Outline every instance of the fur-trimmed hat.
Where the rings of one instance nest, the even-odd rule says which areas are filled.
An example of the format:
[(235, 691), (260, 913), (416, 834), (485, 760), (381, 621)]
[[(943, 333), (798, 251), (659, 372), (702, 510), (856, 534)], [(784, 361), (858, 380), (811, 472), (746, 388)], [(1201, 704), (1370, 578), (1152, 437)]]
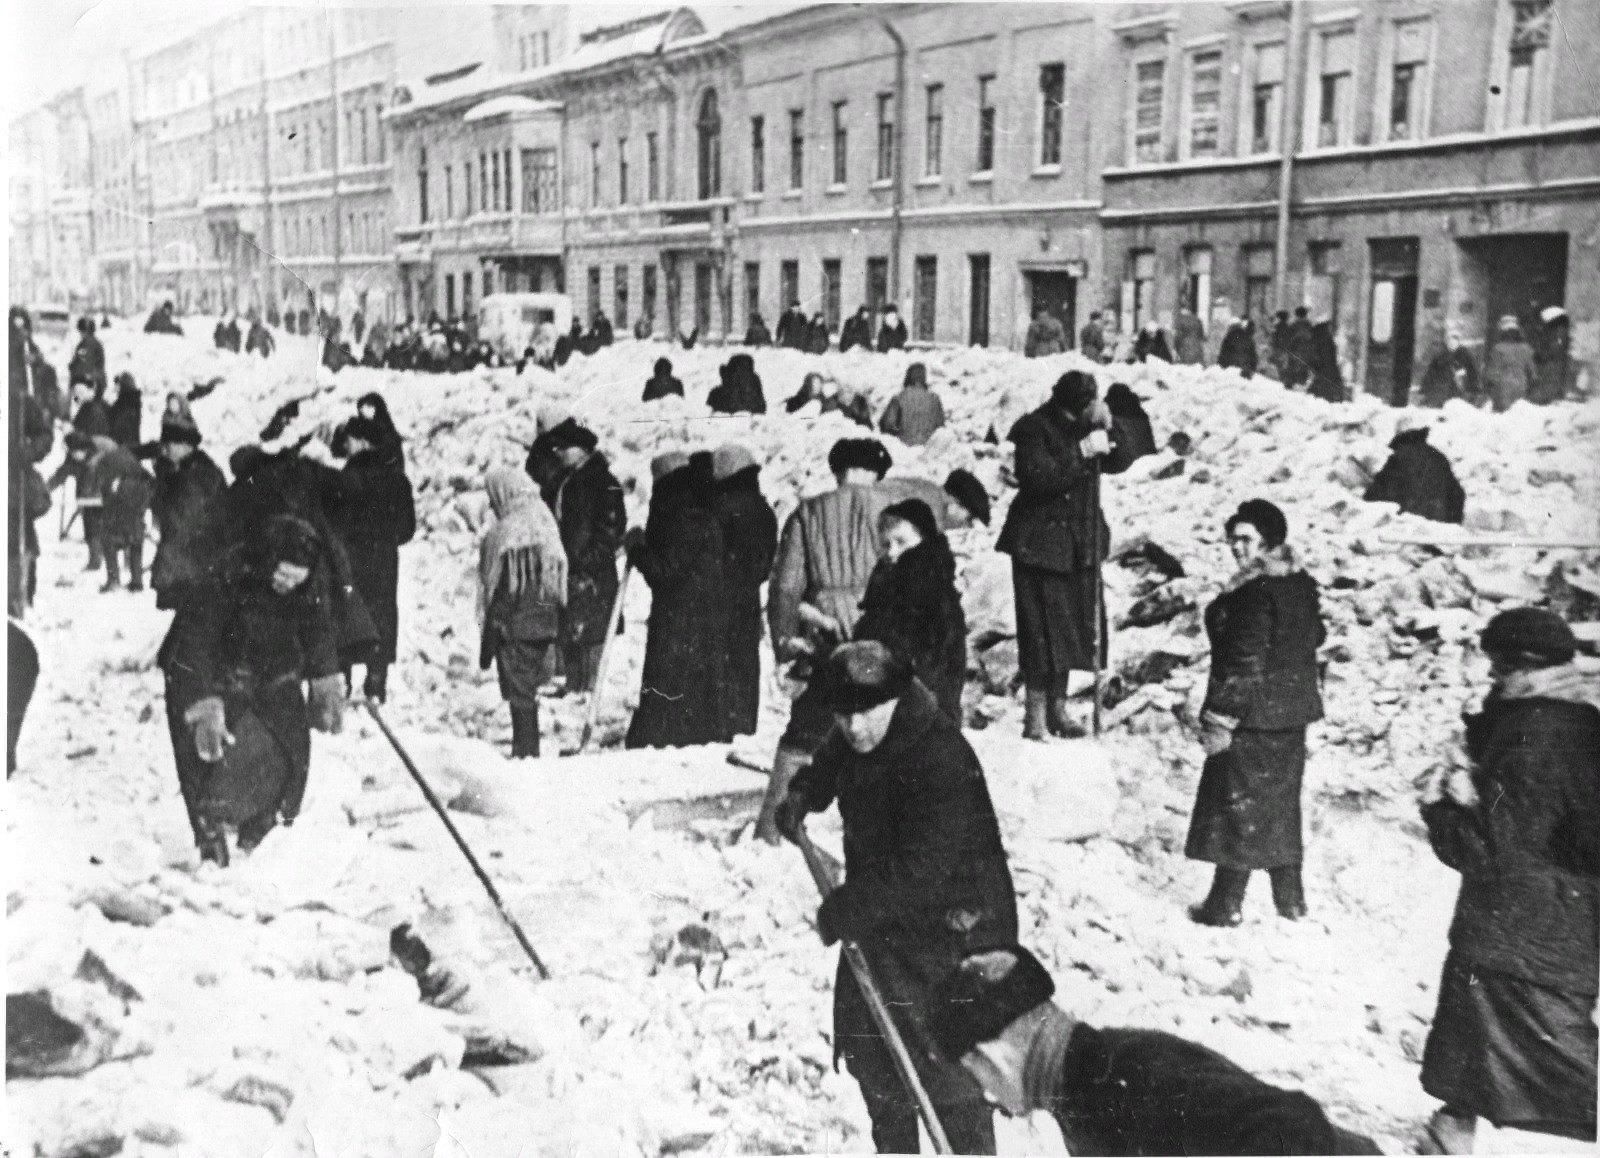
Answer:
[(998, 1037), (1013, 1021), (1052, 998), (1055, 988), (1052, 978), (1039, 960), (1023, 946), (1014, 944), (970, 953), (933, 989), (927, 1006), (930, 1031), (939, 1047), (951, 1060), (958, 1060), (978, 1044)]
[(553, 449), (560, 450), (575, 448), (590, 452), (594, 451), (598, 445), (598, 437), (591, 431), (578, 423), (575, 419), (567, 417), (548, 430), (549, 442)]
[(892, 459), (888, 451), (879, 440), (868, 438), (844, 438), (835, 443), (828, 456), (828, 465), (836, 475), (850, 469), (862, 469), (876, 473), (881, 478), (886, 475), (892, 464)]
[(1502, 611), (1491, 619), (1481, 636), (1481, 647), (1485, 653), (1536, 667), (1561, 665), (1572, 660), (1577, 650), (1576, 638), (1569, 625), (1555, 613), (1540, 608), (1521, 607)]
[(650, 468), (653, 481), (658, 481), (670, 474), (687, 467), (690, 463), (690, 456), (687, 452), (680, 450), (671, 450), (656, 455), (651, 461)]
[(720, 482), (740, 472), (758, 465), (754, 456), (748, 448), (736, 443), (728, 443), (716, 448), (712, 453), (714, 478)]
[(910, 686), (913, 676), (910, 665), (878, 641), (861, 641), (844, 644), (835, 649), (818, 673), (824, 701), (834, 713), (851, 714), (866, 711), (902, 696)]
[(950, 473), (944, 484), (943, 490), (958, 502), (971, 516), (974, 520), (988, 526), (991, 518), (991, 498), (979, 479), (969, 471), (959, 468)]
[(1097, 399), (1098, 393), (1097, 383), (1093, 375), (1077, 370), (1070, 370), (1063, 374), (1054, 385), (1051, 392), (1051, 400), (1074, 415), (1080, 414)]

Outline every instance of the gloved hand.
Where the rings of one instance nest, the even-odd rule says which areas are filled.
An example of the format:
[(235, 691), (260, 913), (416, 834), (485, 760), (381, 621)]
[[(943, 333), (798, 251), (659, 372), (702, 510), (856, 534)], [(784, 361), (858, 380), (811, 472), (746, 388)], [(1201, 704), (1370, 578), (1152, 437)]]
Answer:
[(1109, 431), (1112, 427), (1113, 416), (1106, 403), (1100, 399), (1096, 399), (1089, 407), (1085, 415), (1086, 421), (1095, 429), (1101, 431)]
[(280, 595), (286, 595), (302, 584), (308, 577), (311, 571), (308, 567), (288, 562), (279, 562), (274, 571), (271, 582), (274, 593)]
[(197, 753), (202, 761), (214, 763), (224, 758), (226, 748), (236, 742), (226, 726), (224, 702), (220, 696), (210, 696), (195, 702), (184, 713), (184, 720), (193, 726)]
[(810, 810), (804, 796), (790, 790), (779, 803), (773, 814), (774, 826), (781, 835), (792, 842), (796, 842), (806, 817)]
[(346, 695), (343, 675), (338, 673), (311, 679), (308, 706), (311, 726), (317, 730), (329, 733), (338, 733), (342, 726), (342, 718)]
[(1111, 448), (1111, 444), (1108, 434), (1103, 430), (1096, 429), (1082, 439), (1079, 444), (1081, 453), (1086, 457), (1096, 457), (1108, 454)]
[(825, 898), (818, 910), (816, 922), (819, 935), (824, 945), (829, 946), (842, 939), (856, 939), (848, 925), (845, 903), (846, 886), (840, 886)]
[(1202, 748), (1208, 757), (1217, 755), (1228, 750), (1231, 745), (1232, 734), (1237, 726), (1237, 722), (1212, 712), (1204, 712), (1201, 718), (1201, 733), (1200, 737)]
[(1479, 798), (1469, 768), (1461, 765), (1456, 765), (1450, 769), (1443, 783), (1444, 796), (1463, 808), (1472, 808), (1478, 806)]

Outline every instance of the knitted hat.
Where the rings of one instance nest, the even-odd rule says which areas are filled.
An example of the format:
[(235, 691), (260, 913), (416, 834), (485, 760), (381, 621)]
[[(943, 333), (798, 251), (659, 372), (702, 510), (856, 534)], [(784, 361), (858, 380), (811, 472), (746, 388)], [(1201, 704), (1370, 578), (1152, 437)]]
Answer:
[(945, 482), (943, 490), (964, 507), (974, 520), (988, 526), (991, 516), (991, 499), (980, 480), (968, 470), (958, 468), (950, 473)]
[(875, 439), (861, 438), (844, 438), (835, 443), (828, 456), (828, 464), (831, 470), (837, 474), (849, 469), (862, 469), (876, 473), (880, 479), (887, 473), (892, 463), (889, 453), (882, 443)]
[(913, 675), (911, 667), (881, 643), (874, 641), (845, 643), (835, 649), (818, 673), (824, 701), (834, 713), (852, 714), (868, 710), (900, 697), (909, 688)]
[(653, 481), (658, 481), (666, 476), (686, 467), (690, 464), (690, 455), (686, 452), (679, 450), (673, 450), (656, 455), (651, 461), (651, 473)]
[(1264, 545), (1269, 548), (1281, 546), (1286, 540), (1288, 531), (1287, 519), (1280, 509), (1266, 500), (1252, 499), (1241, 504), (1224, 526), (1229, 535), (1238, 524), (1248, 524), (1256, 528), (1262, 538)]
[(581, 449), (587, 452), (595, 450), (598, 445), (598, 439), (596, 435), (569, 416), (549, 429), (550, 445), (557, 450), (573, 448)]
[(159, 442), (171, 444), (185, 444), (198, 447), (202, 441), (201, 433), (191, 418), (186, 420), (173, 417), (163, 418), (160, 429)]
[(1079, 370), (1072, 370), (1063, 374), (1057, 381), (1052, 389), (1051, 395), (1052, 401), (1061, 406), (1074, 415), (1081, 414), (1096, 398), (1098, 393), (1096, 381), (1092, 375)]
[(727, 443), (717, 448), (712, 452), (713, 462), (713, 475), (718, 482), (757, 465), (756, 459), (746, 447), (735, 443)]
[(1559, 665), (1571, 661), (1576, 653), (1576, 639), (1569, 625), (1554, 613), (1540, 608), (1522, 607), (1500, 612), (1491, 619), (1481, 636), (1481, 647), (1486, 654), (1525, 662), (1526, 666), (1542, 667)]
[(997, 1038), (1013, 1021), (1052, 998), (1055, 988), (1049, 973), (1034, 955), (1021, 945), (1009, 945), (968, 954), (931, 992), (927, 1008), (930, 1032), (946, 1057), (957, 1061), (980, 1043)]

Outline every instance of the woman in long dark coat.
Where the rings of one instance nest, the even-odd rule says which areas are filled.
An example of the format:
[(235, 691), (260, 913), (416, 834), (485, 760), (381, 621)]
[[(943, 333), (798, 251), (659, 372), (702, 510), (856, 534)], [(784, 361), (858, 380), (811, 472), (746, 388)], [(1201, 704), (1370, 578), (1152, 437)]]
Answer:
[(1307, 913), (1301, 876), (1302, 848), (1301, 789), (1306, 757), (1306, 726), (1322, 717), (1317, 651), (1325, 637), (1316, 582), (1302, 570), (1287, 542), (1287, 520), (1276, 506), (1259, 498), (1242, 504), (1225, 526), (1238, 571), (1223, 592), (1206, 609), (1205, 622), (1212, 649), (1211, 671), (1202, 713), (1202, 741), (1206, 754), (1185, 855), (1217, 865), (1210, 895), (1190, 913), (1198, 923), (1226, 927), (1241, 923), (1240, 909), (1252, 870), (1268, 869), (1276, 909), (1285, 919), (1301, 919)]
[(598, 437), (569, 418), (547, 431), (549, 449), (561, 462), (564, 472), (555, 488), (552, 504), (568, 559), (568, 598), (563, 616), (561, 644), (568, 691), (588, 692), (593, 688), (600, 652), (604, 645), (620, 582), (616, 559), (627, 526), (622, 487), (610, 470), (606, 457), (597, 451)]
[(632, 719), (626, 741), (627, 748), (674, 747), (723, 741), (732, 737), (725, 705), (728, 600), (724, 577), (724, 547), (710, 454), (700, 454), (689, 460), (679, 451), (659, 456), (651, 465), (655, 482), (646, 529), (629, 535), (629, 560), (651, 588), (652, 597), (639, 706)]
[(761, 588), (770, 576), (777, 547), (778, 527), (774, 511), (760, 490), (759, 467), (746, 447), (728, 443), (713, 453), (713, 470), (717, 487), (717, 503), (722, 532), (727, 629), (725, 702), (731, 735), (754, 734), (759, 716), (761, 671), (760, 646), (763, 633)]
[(1478, 1116), (1496, 1124), (1594, 1143), (1596, 1136), (1596, 1076), (1600, 1037), (1593, 1015), (1600, 978), (1600, 683), (1573, 663), (1577, 644), (1567, 623), (1546, 610), (1520, 607), (1496, 614), (1481, 637), (1494, 684), (1479, 713), (1466, 717), (1464, 743), (1431, 772), (1422, 787), (1422, 813), (1436, 855), (1462, 876), (1434, 1020), (1423, 1056), (1422, 1087), (1445, 1103), (1430, 1124), (1427, 1152), (1469, 1153)]
[(870, 578), (855, 631), (856, 640), (878, 640), (911, 665), (916, 675), (931, 692), (943, 713), (959, 725), (962, 720), (961, 700), (966, 668), (966, 623), (955, 581), (955, 559), (930, 507), (920, 499), (908, 499), (885, 508), (878, 520), (884, 554)]
[(378, 421), (358, 415), (343, 428), (350, 455), (339, 477), (335, 504), (336, 525), (349, 557), (354, 583), (372, 618), (378, 637), (377, 647), (367, 660), (363, 695), (381, 704), (386, 698), (388, 668), (396, 661), (398, 625), (397, 599), (399, 547), (411, 541), (416, 529), (413, 489), (407, 476), (398, 435)]
[(142, 395), (131, 373), (124, 372), (118, 374), (115, 379), (118, 390), (116, 398), (109, 408), (110, 436), (120, 445), (131, 450), (137, 450), (141, 443)]
[(1094, 612), (1099, 566), (1106, 557), (1110, 535), (1098, 503), (1097, 473), (1120, 473), (1131, 464), (1132, 433), (1118, 433), (1116, 419), (1096, 403), (1097, 388), (1093, 376), (1070, 370), (1056, 382), (1049, 402), (1019, 419), (1011, 431), (1019, 491), (1010, 508), (995, 549), (1012, 556), (1020, 667), (1026, 690), (1025, 737), (1043, 740), (1047, 730), (1058, 735), (1083, 734), (1067, 717), (1066, 703), (1070, 671), (1096, 667), (1096, 639), (1104, 640), (1104, 611), (1098, 628)]

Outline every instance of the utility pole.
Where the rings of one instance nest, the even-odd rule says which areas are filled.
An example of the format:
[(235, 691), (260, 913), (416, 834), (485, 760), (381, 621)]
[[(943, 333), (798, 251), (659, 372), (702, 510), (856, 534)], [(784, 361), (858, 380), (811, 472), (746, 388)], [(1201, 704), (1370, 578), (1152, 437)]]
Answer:
[(1299, 147), (1306, 88), (1303, 77), (1305, 0), (1289, 0), (1289, 17), (1283, 106), (1280, 112), (1279, 136), (1280, 168), (1274, 257), (1277, 309), (1291, 309), (1288, 280), (1289, 267), (1288, 256), (1293, 189), (1293, 165)]
[(266, 313), (276, 305), (276, 286), (272, 173), (272, 123), (269, 100), (269, 67), (270, 47), (267, 10), (257, 9), (260, 50), (260, 113), (262, 128), (262, 225), (259, 249), (263, 279), (260, 305), (264, 322)]
[(339, 129), (340, 107), (338, 73), (338, 51), (337, 20), (340, 9), (328, 8), (327, 13), (328, 23), (332, 158), (332, 203), (333, 225), (332, 229), (334, 298), (332, 313), (335, 318), (339, 318), (342, 295), (342, 201), (340, 189), (340, 138)]
[(906, 108), (906, 80), (907, 48), (904, 38), (889, 20), (878, 15), (876, 19), (894, 43), (896, 58), (895, 89), (895, 118), (893, 126), (893, 177), (889, 275), (889, 299), (897, 308), (901, 305), (900, 294), (904, 191), (905, 182), (903, 161)]

